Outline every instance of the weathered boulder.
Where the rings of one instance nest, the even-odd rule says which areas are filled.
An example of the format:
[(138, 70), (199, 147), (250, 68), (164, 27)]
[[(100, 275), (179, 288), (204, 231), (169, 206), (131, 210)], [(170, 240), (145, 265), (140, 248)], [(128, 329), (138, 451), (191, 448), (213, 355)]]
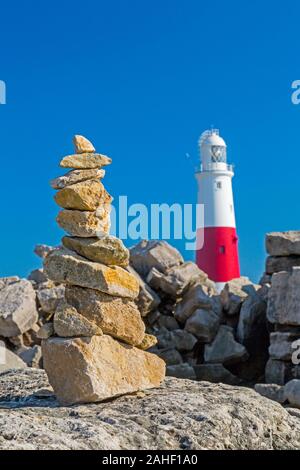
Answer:
[(203, 309), (212, 310), (215, 314), (219, 315), (221, 312), (221, 308), (220, 297), (216, 295), (210, 295), (207, 287), (199, 284), (194, 284), (196, 285), (191, 286), (185, 294), (182, 299), (177, 305), (174, 314), (175, 318), (181, 323), (185, 323), (186, 320), (198, 309)]
[(15, 369), (26, 368), (27, 366), (25, 362), (16, 354), (8, 349), (3, 341), (0, 341), (0, 373), (10, 369)]
[(87, 336), (102, 335), (102, 331), (101, 328), (78, 313), (75, 307), (68, 305), (65, 301), (61, 301), (56, 310), (53, 323), (54, 330), (57, 335), (61, 337), (74, 337)]
[(284, 393), (284, 387), (276, 384), (255, 384), (255, 391), (261, 395), (269, 399), (277, 402), (283, 404), (286, 400)]
[(269, 353), (271, 358), (279, 360), (287, 361), (291, 361), (292, 355), (294, 351), (292, 347), (293, 342), (300, 338), (300, 334), (285, 332), (281, 332), (277, 331), (270, 334), (270, 340)]
[(80, 153), (82, 154), (77, 154), (65, 156), (60, 162), (60, 166), (64, 168), (81, 169), (94, 169), (105, 166), (111, 164), (112, 159), (104, 155), (96, 153)]
[(58, 286), (56, 286), (41, 288), (37, 290), (37, 297), (40, 305), (43, 311), (47, 313), (54, 314), (59, 303), (64, 297), (65, 288), (62, 284)]
[(198, 309), (187, 319), (185, 326), (185, 330), (191, 333), (204, 343), (210, 343), (216, 335), (219, 325), (220, 321), (219, 317), (211, 310)]
[(265, 382), (269, 384), (269, 383), (273, 384), (284, 385), (285, 383), (293, 378), (292, 364), (291, 363), (273, 359), (274, 358), (270, 358), (266, 364), (265, 375)]
[(170, 268), (164, 273), (161, 272), (154, 267), (149, 271), (146, 281), (154, 290), (160, 290), (174, 298), (181, 296), (191, 283), (197, 282), (202, 283), (206, 281), (207, 275), (202, 271), (198, 267), (194, 262), (186, 262), (178, 266), (174, 266)]
[(25, 369), (17, 371), (9, 371), (0, 375), (0, 415), (0, 448), (4, 450), (12, 449), (35, 450), (121, 450), (119, 451), (140, 449), (153, 450), (191, 450), (202, 449), (219, 450), (238, 449), (242, 450), (300, 449), (300, 419), (278, 404), (258, 395), (255, 391), (248, 388), (194, 381), (167, 377), (161, 387), (147, 391), (142, 399), (132, 395), (122, 396), (106, 402), (92, 405), (79, 405), (74, 408), (59, 407), (51, 390), (45, 372), (37, 369)]
[(273, 256), (281, 256), (300, 255), (300, 231), (287, 231), (285, 232), (272, 232), (266, 234), (266, 249), (269, 254)]
[(47, 282), (48, 278), (47, 277), (44, 273), (42, 268), (38, 269), (36, 269), (32, 271), (31, 272), (28, 276), (27, 279), (31, 281), (34, 281), (34, 283), (39, 284)]
[(101, 216), (98, 210), (94, 212), (74, 210), (64, 210), (60, 211), (56, 219), (57, 222), (60, 227), (71, 235), (77, 237), (87, 238), (92, 237), (99, 237), (99, 238), (108, 234), (110, 229), (110, 210), (106, 205), (106, 208), (102, 208), (102, 214)]
[(160, 299), (156, 292), (147, 285), (144, 281), (141, 276), (137, 273), (133, 267), (129, 265), (126, 268), (129, 272), (135, 276), (139, 283), (139, 294), (136, 300), (136, 303), (140, 312), (143, 317), (147, 316), (147, 315), (158, 307), (160, 303)]
[(91, 289), (84, 289), (80, 287), (72, 286), (67, 286), (65, 293), (66, 300), (71, 306), (75, 307), (79, 314), (80, 314), (90, 322), (98, 326), (106, 334), (108, 334), (129, 344), (138, 345), (143, 341), (145, 333), (145, 326), (142, 320), (139, 312), (134, 302), (126, 298), (116, 297)]
[(174, 266), (178, 266), (183, 263), (182, 255), (173, 247), (164, 241), (156, 240), (142, 240), (142, 241), (130, 249), (130, 263), (137, 272), (144, 278), (146, 278), (151, 269), (155, 268), (159, 271), (165, 273), (170, 268)]
[(225, 285), (220, 295), (221, 302), (225, 311), (227, 315), (235, 315), (239, 313), (243, 302), (246, 298), (257, 290), (260, 286), (254, 284), (246, 277), (241, 276), (240, 278), (233, 279), (227, 283)]
[(60, 403), (66, 405), (81, 403), (98, 402), (119, 395), (159, 386), (165, 375), (165, 364), (161, 359), (154, 355), (131, 346), (120, 343), (109, 336), (104, 335), (87, 338), (76, 338), (72, 339), (56, 338), (51, 338), (42, 342), (44, 364), (49, 380)]
[(241, 380), (224, 367), (223, 364), (211, 363), (207, 364), (198, 364), (193, 366), (197, 379), (203, 381), (208, 381), (214, 383), (222, 383), (226, 384), (235, 385), (240, 384)]
[(240, 311), (239, 320), (237, 328), (237, 337), (238, 341), (244, 345), (254, 342), (257, 347), (257, 341), (261, 336), (266, 334), (266, 314), (267, 304), (263, 295), (260, 295), (263, 289), (268, 289), (265, 287), (256, 291), (255, 291), (245, 299), (243, 303)]
[(194, 347), (198, 340), (197, 339), (194, 335), (185, 330), (178, 329), (176, 330), (171, 331), (170, 336), (171, 334), (171, 341), (177, 350), (181, 352), (186, 351), (192, 351)]
[(152, 352), (159, 356), (168, 365), (175, 365), (179, 364), (183, 362), (182, 356), (181, 355), (177, 349), (170, 347), (169, 348), (161, 349), (152, 349), (151, 352)]
[(103, 185), (99, 180), (86, 180), (88, 181), (79, 182), (58, 191), (54, 197), (57, 204), (64, 209), (86, 211), (94, 211), (102, 204), (108, 204), (112, 201), (112, 197), (108, 194)]
[(172, 377), (176, 377), (182, 379), (196, 380), (196, 375), (193, 367), (187, 363), (182, 363), (180, 364), (179, 364), (167, 366), (167, 375)]
[(147, 350), (153, 347), (157, 344), (157, 340), (156, 336), (149, 334), (145, 334), (142, 342), (136, 346), (138, 347), (138, 348), (143, 350)]
[(17, 276), (11, 276), (9, 277), (4, 277), (0, 278), (0, 290), (9, 285), (9, 284), (13, 284), (18, 281), (20, 281), (20, 278)]
[(19, 336), (28, 330), (38, 321), (38, 314), (36, 306), (36, 295), (34, 290), (30, 281), (24, 279), (19, 281), (8, 284), (0, 290), (0, 336), (7, 337)]
[(291, 405), (295, 407), (300, 408), (300, 380), (294, 379), (290, 381), (284, 386), (284, 395)]
[(180, 329), (179, 323), (177, 321), (173, 316), (163, 315), (159, 315), (157, 321), (160, 328), (165, 328), (171, 331), (174, 330)]
[(241, 362), (247, 359), (248, 355), (247, 351), (244, 346), (235, 341), (233, 333), (233, 329), (225, 325), (221, 325), (215, 338), (211, 344), (206, 344), (204, 354), (205, 362), (214, 363), (233, 364), (237, 362)]
[(102, 179), (105, 175), (105, 170), (101, 169), (90, 169), (86, 170), (72, 170), (65, 174), (50, 181), (50, 186), (54, 189), (62, 189), (73, 184), (84, 181), (92, 179)]
[(272, 277), (272, 282), (268, 297), (267, 317), (269, 322), (284, 325), (295, 325), (300, 326), (300, 267), (294, 267), (291, 272), (283, 272), (275, 273)]
[(18, 355), (22, 361), (23, 360), (27, 365), (27, 366), (37, 368), (42, 367), (42, 355), (41, 346), (39, 345), (35, 345), (31, 347), (25, 347), (18, 351)]
[(47, 339), (55, 334), (54, 329), (53, 322), (48, 322), (41, 326), (39, 330), (37, 332), (37, 337), (40, 339)]
[(108, 294), (123, 297), (136, 298), (139, 292), (139, 284), (136, 278), (131, 274), (122, 268), (117, 266), (108, 267), (99, 263), (89, 261), (73, 252), (64, 248), (61, 248), (50, 253), (46, 258), (44, 262), (44, 269), (47, 276), (55, 282), (70, 284), (95, 289)]
[(75, 135), (73, 138), (73, 142), (75, 149), (76, 154), (89, 153), (94, 153), (95, 151), (95, 149), (93, 145), (88, 139), (81, 135)]
[(266, 264), (265, 269), (267, 274), (271, 275), (282, 271), (291, 271), (293, 267), (299, 267), (300, 265), (300, 256), (278, 257), (270, 256), (266, 258)]
[(108, 265), (127, 266), (129, 262), (129, 252), (120, 239), (110, 235), (107, 235), (99, 239), (100, 238), (96, 238), (63, 237), (62, 242), (65, 247), (76, 252), (78, 254), (92, 261), (99, 262)]

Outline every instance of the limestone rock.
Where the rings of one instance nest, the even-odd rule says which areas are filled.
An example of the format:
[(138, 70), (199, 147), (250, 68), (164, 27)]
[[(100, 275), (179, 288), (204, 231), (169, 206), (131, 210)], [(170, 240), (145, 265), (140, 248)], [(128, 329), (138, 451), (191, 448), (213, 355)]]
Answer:
[(147, 285), (144, 281), (141, 276), (137, 273), (133, 267), (129, 265), (126, 269), (138, 279), (140, 289), (138, 297), (136, 300), (137, 305), (142, 316), (144, 317), (148, 315), (152, 311), (156, 309), (160, 303), (160, 299), (156, 292)]
[(105, 166), (111, 164), (112, 159), (104, 155), (96, 153), (92, 154), (93, 153), (83, 153), (81, 154), (77, 154), (65, 156), (60, 162), (60, 166), (64, 168), (81, 169), (94, 169)]
[(146, 278), (151, 269), (154, 268), (164, 273), (170, 268), (174, 266), (178, 266), (183, 263), (183, 259), (179, 251), (164, 241), (156, 240), (142, 240), (142, 241), (130, 249), (130, 263), (137, 272), (144, 278)]
[(153, 353), (157, 354), (160, 358), (164, 360), (167, 365), (176, 365), (182, 363), (183, 361), (181, 354), (174, 348), (165, 348), (167, 349), (152, 350)]
[(219, 325), (220, 321), (219, 317), (211, 310), (197, 309), (188, 319), (185, 325), (185, 330), (193, 334), (200, 340), (205, 343), (210, 343), (216, 335)]
[(0, 374), (10, 369), (15, 369), (26, 368), (27, 366), (25, 362), (20, 358), (19, 359), (18, 355), (8, 349), (5, 345), (3, 341), (0, 341)]
[(74, 307), (69, 305), (63, 300), (58, 306), (54, 316), (53, 324), (55, 333), (59, 336), (64, 337), (72, 337), (87, 336), (102, 335), (102, 331), (96, 324), (91, 322), (80, 314), (77, 311)]
[(58, 191), (54, 197), (57, 204), (61, 207), (65, 209), (85, 211), (94, 211), (102, 204), (107, 204), (112, 201), (112, 197), (107, 192), (101, 182), (97, 180), (86, 180), (88, 181), (79, 182)]
[(248, 354), (244, 346), (235, 341), (232, 328), (222, 325), (219, 329), (217, 334), (213, 342), (205, 346), (205, 352), (204, 354), (205, 362), (229, 364), (233, 364), (237, 362), (241, 362), (247, 359)]
[(7, 337), (17, 336), (24, 333), (36, 323), (38, 319), (38, 314), (36, 306), (36, 297), (35, 292), (30, 281), (26, 280), (22, 280), (9, 284), (0, 291), (0, 336)]
[(42, 244), (37, 244), (35, 247), (34, 252), (37, 256), (43, 259), (52, 251), (56, 248), (53, 247), (48, 245)]
[(265, 375), (265, 379), (266, 383), (276, 384), (280, 385), (284, 385), (288, 381), (292, 379), (292, 364), (288, 362), (277, 360), (270, 358), (266, 364)]
[(179, 378), (183, 379), (196, 380), (196, 375), (194, 370), (192, 366), (187, 363), (181, 363), (183, 364), (179, 364), (167, 366), (167, 375), (170, 376)]
[(272, 332), (270, 335), (270, 344), (269, 351), (270, 357), (274, 359), (286, 361), (290, 361), (293, 353), (292, 343), (298, 339), (300, 339), (300, 334), (295, 334), (287, 332)]
[(165, 328), (171, 331), (174, 330), (180, 329), (179, 323), (177, 321), (173, 316), (161, 315), (160, 315), (157, 321), (160, 328)]
[(73, 139), (73, 143), (75, 148), (75, 152), (76, 154), (89, 153), (94, 153), (95, 151), (95, 149), (93, 145), (88, 139), (81, 135), (75, 135)]
[(183, 297), (182, 301), (177, 304), (174, 315), (179, 322), (183, 323), (198, 309), (202, 309), (213, 310), (216, 314), (220, 314), (221, 310), (220, 297), (215, 295), (210, 295), (207, 287), (199, 284), (195, 284), (187, 291)]
[(52, 322), (48, 322), (43, 325), (42, 326), (38, 331), (37, 333), (37, 337), (41, 339), (47, 339), (52, 336), (54, 335), (54, 327)]
[(123, 297), (136, 298), (139, 292), (139, 284), (135, 277), (122, 268), (117, 266), (109, 267), (99, 263), (88, 261), (75, 253), (62, 247), (49, 254), (45, 260), (44, 265), (44, 269), (47, 276), (55, 282), (70, 284), (95, 289), (108, 294)]
[(51, 338), (42, 342), (44, 366), (55, 393), (61, 404), (66, 405), (81, 403), (98, 402), (116, 396), (159, 386), (165, 375), (165, 366), (162, 360), (154, 355), (131, 346), (120, 343), (109, 336), (104, 335), (87, 338), (76, 338), (72, 339), (56, 338)]
[(101, 169), (88, 169), (86, 170), (72, 170), (65, 174), (50, 181), (50, 186), (54, 189), (62, 189), (73, 184), (88, 180), (102, 179), (105, 175), (105, 170)]
[(226, 284), (221, 292), (220, 296), (223, 307), (227, 315), (235, 315), (239, 313), (242, 304), (249, 294), (255, 293), (256, 290), (260, 288), (260, 286), (254, 284), (246, 277), (241, 277), (239, 278), (233, 279)]
[(28, 276), (27, 279), (31, 281), (34, 281), (34, 283), (38, 284), (42, 283), (47, 282), (48, 278), (45, 275), (43, 271), (43, 269), (39, 268), (41, 269), (36, 269), (32, 271), (31, 272)]
[(191, 283), (196, 282), (202, 283), (206, 281), (207, 275), (197, 267), (196, 263), (190, 262), (186, 262), (178, 266), (174, 266), (170, 268), (164, 273), (158, 271), (155, 267), (150, 270), (146, 280), (149, 285), (156, 290), (160, 290), (173, 297), (179, 297), (188, 287)]
[(254, 388), (256, 392), (265, 397), (282, 404), (286, 401), (286, 399), (284, 395), (284, 387), (276, 384), (256, 384)]
[(108, 334), (129, 344), (138, 345), (143, 341), (145, 333), (145, 326), (142, 320), (139, 312), (134, 302), (124, 298), (111, 296), (92, 289), (84, 289), (80, 287), (72, 286), (67, 286), (65, 294), (66, 300), (71, 305), (83, 316), (90, 322), (98, 326), (106, 334)]
[(269, 254), (273, 256), (281, 256), (300, 255), (300, 231), (288, 231), (286, 232), (272, 232), (266, 234), (266, 249)]
[(62, 284), (58, 286), (51, 287), (45, 288), (41, 288), (37, 290), (37, 297), (41, 307), (43, 311), (47, 313), (54, 314), (59, 303), (64, 297), (65, 288)]
[(300, 256), (279, 257), (269, 256), (266, 260), (266, 265), (265, 269), (267, 274), (271, 275), (282, 271), (291, 271), (293, 267), (299, 267), (300, 265)]
[(194, 347), (197, 342), (197, 338), (186, 330), (176, 329), (178, 330), (173, 330), (171, 333), (171, 340), (176, 349), (181, 352), (186, 351), (192, 351)]
[(154, 335), (146, 334), (145, 334), (142, 342), (137, 346), (138, 348), (143, 350), (147, 350), (156, 345), (157, 343), (157, 339)]
[(214, 383), (222, 383), (232, 385), (237, 385), (241, 382), (239, 378), (235, 376), (221, 364), (213, 363), (208, 364), (203, 364), (197, 365), (193, 365), (197, 379), (203, 381), (208, 381)]
[(293, 325), (300, 326), (300, 267), (294, 267), (291, 272), (283, 272), (275, 273), (272, 277), (272, 284), (269, 291), (267, 311), (267, 317), (269, 322), (284, 325)]
[(229, 450), (298, 450), (300, 446), (300, 420), (287, 409), (259, 395), (249, 388), (202, 382), (167, 377), (161, 387), (147, 391), (144, 398), (139, 399), (131, 395), (122, 396), (106, 402), (93, 405), (80, 405), (75, 408), (60, 407), (51, 392), (45, 371), (27, 368), (22, 370), (8, 372), (0, 375), (0, 403), (4, 405), (0, 410), (0, 450), (104, 450), (106, 454), (112, 450), (119, 450), (122, 456), (125, 450), (168, 450), (189, 449), (191, 453), (196, 449)]
[(286, 384), (284, 388), (284, 395), (291, 405), (297, 408), (300, 408), (300, 380), (294, 379), (293, 379)]
[(64, 210), (60, 211), (56, 219), (57, 222), (60, 227), (71, 235), (78, 237), (88, 238), (91, 237), (100, 237), (104, 236), (108, 234), (110, 229), (110, 212), (108, 208), (106, 208), (106, 213), (102, 217), (98, 216), (98, 211), (92, 212), (88, 211), (70, 210)]
[(42, 367), (42, 353), (41, 346), (37, 345), (32, 346), (34, 347), (28, 347), (22, 348), (22, 350), (18, 352), (18, 356), (30, 367), (38, 368)]
[(14, 284), (16, 282), (20, 281), (20, 278), (17, 276), (12, 276), (8, 277), (4, 277), (0, 278), (0, 290), (4, 288), (5, 287), (10, 284)]
[(92, 261), (99, 262), (108, 265), (127, 266), (129, 262), (129, 252), (121, 240), (112, 236), (108, 235), (99, 239), (97, 238), (64, 237), (62, 240), (63, 245), (67, 248)]

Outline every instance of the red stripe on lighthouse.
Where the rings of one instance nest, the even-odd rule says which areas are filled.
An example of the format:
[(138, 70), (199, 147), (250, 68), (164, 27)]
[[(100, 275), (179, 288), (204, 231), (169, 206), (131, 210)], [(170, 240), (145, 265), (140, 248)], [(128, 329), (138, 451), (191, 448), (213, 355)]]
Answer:
[(203, 247), (196, 252), (196, 262), (199, 268), (205, 272), (212, 281), (216, 282), (226, 282), (234, 278), (240, 277), (240, 273), (237, 244), (238, 238), (236, 232), (236, 228), (230, 227), (207, 227), (201, 230), (204, 230), (204, 242)]

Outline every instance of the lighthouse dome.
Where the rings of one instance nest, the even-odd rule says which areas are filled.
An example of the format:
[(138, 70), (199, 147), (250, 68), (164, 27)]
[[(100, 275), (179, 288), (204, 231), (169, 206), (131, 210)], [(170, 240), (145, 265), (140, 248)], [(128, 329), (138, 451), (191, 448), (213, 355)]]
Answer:
[(200, 153), (201, 159), (203, 164), (226, 162), (226, 144), (223, 138), (219, 135), (219, 131), (216, 129), (212, 129), (206, 131), (201, 134), (199, 141)]

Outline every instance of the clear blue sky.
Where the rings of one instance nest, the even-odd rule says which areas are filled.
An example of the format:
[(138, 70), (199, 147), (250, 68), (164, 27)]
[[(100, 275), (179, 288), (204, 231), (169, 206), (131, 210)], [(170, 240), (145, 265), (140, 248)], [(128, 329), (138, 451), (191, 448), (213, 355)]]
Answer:
[[(237, 165), (234, 186), (236, 213), (242, 273), (257, 280), (262, 272), (264, 263), (264, 236), (267, 231), (299, 229), (300, 171), (300, 107), (291, 104), (291, 82), (300, 78), (299, 5), (295, 2), (259, 1), (141, 0), (30, 1), (20, 2), (13, 1), (1, 3), (1, 24), (0, 33), (1, 55), (0, 79), (7, 83), (7, 105), (0, 106), (1, 204), (0, 260), (0, 276), (18, 274), (23, 276), (40, 263), (32, 251), (36, 243), (58, 244), (62, 233), (55, 224), (57, 209), (47, 180), (59, 174), (58, 162), (61, 156), (72, 151), (71, 137), (76, 133), (84, 134), (93, 140), (98, 150), (111, 156), (113, 161), (106, 178), (107, 187), (114, 196), (127, 194), (130, 202), (153, 203), (169, 202), (196, 203), (196, 183), (193, 173), (193, 165), (185, 157), (186, 152), (196, 161), (198, 135), (212, 124), (219, 128), (228, 145), (229, 160)], [(189, 259), (194, 254), (183, 253)], [(176, 242), (181, 250), (183, 242)]]

